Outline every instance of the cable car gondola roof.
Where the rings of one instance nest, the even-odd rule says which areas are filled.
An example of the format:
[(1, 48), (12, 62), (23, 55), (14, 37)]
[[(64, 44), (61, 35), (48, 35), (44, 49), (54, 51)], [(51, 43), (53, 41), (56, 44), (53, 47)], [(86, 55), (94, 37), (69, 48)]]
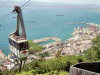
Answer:
[(22, 42), (26, 42), (27, 40), (24, 38), (17, 38), (20, 36), (17, 36), (12, 33), (9, 35), (9, 37), (10, 39), (18, 43)]

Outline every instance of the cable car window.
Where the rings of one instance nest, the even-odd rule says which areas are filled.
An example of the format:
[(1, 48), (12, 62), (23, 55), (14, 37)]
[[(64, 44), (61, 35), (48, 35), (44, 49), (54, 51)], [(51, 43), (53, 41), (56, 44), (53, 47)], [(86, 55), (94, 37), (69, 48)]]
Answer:
[(21, 42), (23, 43), (19, 43), (19, 50), (24, 50), (28, 49), (28, 45), (27, 47), (28, 43), (29, 42)]
[(13, 46), (18, 49), (18, 43), (13, 40), (9, 38), (9, 44)]

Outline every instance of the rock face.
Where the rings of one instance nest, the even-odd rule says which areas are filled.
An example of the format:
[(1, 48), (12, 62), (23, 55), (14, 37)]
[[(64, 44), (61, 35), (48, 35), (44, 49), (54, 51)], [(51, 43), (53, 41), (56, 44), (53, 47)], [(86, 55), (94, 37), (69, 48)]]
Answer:
[(100, 75), (100, 62), (95, 62), (93, 63), (83, 63), (77, 64), (73, 66), (70, 67), (70, 74), (68, 75)]

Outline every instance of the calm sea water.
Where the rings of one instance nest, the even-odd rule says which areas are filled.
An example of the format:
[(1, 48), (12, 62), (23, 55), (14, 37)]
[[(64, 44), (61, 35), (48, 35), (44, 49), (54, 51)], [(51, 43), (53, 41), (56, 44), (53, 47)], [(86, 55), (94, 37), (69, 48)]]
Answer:
[[(84, 27), (87, 25), (71, 24), (67, 24), (69, 23), (73, 23), (73, 22), (75, 23), (82, 22), (95, 23), (100, 24), (100, 12), (93, 11), (89, 10), (73, 9), (63, 8), (41, 8), (37, 7), (39, 8), (27, 8), (23, 9), (23, 14), (26, 30), (27, 35), (27, 39), (30, 40), (42, 38), (50, 36), (56, 36), (62, 39), (62, 40), (66, 40), (72, 36), (70, 35), (73, 31), (75, 27), (76, 28), (80, 26)], [(16, 16), (16, 14), (11, 14), (11, 15), (6, 17), (0, 18), (0, 24), (3, 26), (0, 26), (0, 49), (3, 49), (3, 52), (6, 54), (8, 54), (10, 51), (8, 47), (8, 37), (9, 33), (14, 31), (16, 27), (16, 18), (12, 18)], [(13, 10), (12, 8), (0, 8), (0, 16), (7, 14)], [(62, 16), (55, 16), (57, 15), (64, 15)]]

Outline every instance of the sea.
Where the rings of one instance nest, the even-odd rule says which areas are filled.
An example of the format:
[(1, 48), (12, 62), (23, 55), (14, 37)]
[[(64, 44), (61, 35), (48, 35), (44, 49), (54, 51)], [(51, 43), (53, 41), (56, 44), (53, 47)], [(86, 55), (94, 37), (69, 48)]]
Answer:
[[(38, 39), (51, 36), (56, 36), (60, 38), (64, 41), (72, 37), (71, 34), (74, 30), (74, 28), (81, 27), (86, 27), (86, 25), (84, 24), (78, 24), (76, 23), (84, 22), (89, 23), (93, 23), (100, 24), (100, 12), (99, 12), (92, 10), (82, 9), (66, 8), (49, 7), (26, 7), (28, 8), (23, 8), (22, 10), (24, 22), (27, 36), (27, 39), (30, 40)], [(12, 12), (13, 8), (0, 8), (0, 49), (2, 49), (5, 54), (8, 55), (10, 53), (8, 39), (8, 35), (14, 31), (15, 31), (16, 27), (16, 13), (11, 13), (13, 14), (9, 13)], [(46, 42), (49, 43), (53, 41), (48, 41), (50, 42)], [(47, 43), (43, 43), (41, 44), (45, 44)]]

